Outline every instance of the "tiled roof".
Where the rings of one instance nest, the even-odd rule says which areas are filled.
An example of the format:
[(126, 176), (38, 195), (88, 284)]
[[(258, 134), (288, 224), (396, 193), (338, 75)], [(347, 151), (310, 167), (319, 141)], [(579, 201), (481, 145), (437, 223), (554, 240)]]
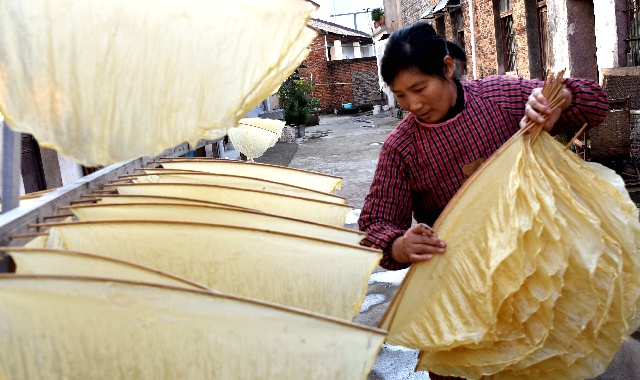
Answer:
[(353, 29), (347, 28), (343, 26), (333, 23), (317, 19), (311, 19), (308, 24), (310, 26), (316, 29), (330, 33), (345, 36), (350, 36), (368, 38), (372, 38), (369, 34)]

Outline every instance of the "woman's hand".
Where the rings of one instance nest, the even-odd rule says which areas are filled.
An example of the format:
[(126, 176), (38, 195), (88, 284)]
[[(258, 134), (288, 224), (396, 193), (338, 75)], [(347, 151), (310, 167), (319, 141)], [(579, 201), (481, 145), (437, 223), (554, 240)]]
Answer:
[(400, 263), (410, 263), (426, 261), (432, 258), (433, 254), (443, 254), (445, 251), (446, 244), (443, 240), (438, 239), (434, 230), (426, 224), (420, 223), (407, 230), (404, 235), (398, 238), (393, 242), (392, 249), (392, 256), (394, 260)]
[(529, 121), (529, 120), (540, 123), (543, 123), (543, 130), (550, 132), (554, 125), (560, 117), (561, 112), (570, 107), (572, 100), (572, 95), (568, 89), (563, 89), (563, 101), (561, 105), (553, 110), (548, 107), (548, 101), (542, 93), (542, 88), (536, 88), (529, 97), (525, 107), (525, 115), (520, 122), (520, 127), (524, 128)]

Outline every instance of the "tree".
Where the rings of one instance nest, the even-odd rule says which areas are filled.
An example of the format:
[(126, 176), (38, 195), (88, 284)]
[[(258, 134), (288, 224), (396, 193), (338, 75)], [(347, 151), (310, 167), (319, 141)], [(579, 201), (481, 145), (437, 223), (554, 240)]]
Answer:
[(304, 125), (312, 109), (319, 106), (319, 99), (312, 97), (314, 84), (304, 78), (300, 78), (297, 69), (282, 85), (277, 93), (283, 103), (285, 122), (290, 125)]
[(382, 8), (374, 8), (371, 13), (371, 15), (372, 21), (377, 22), (381, 19), (384, 14), (384, 12)]

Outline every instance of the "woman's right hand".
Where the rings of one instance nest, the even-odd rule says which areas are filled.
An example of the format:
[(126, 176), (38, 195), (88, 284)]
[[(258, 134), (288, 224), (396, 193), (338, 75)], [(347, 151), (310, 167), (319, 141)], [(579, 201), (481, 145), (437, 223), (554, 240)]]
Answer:
[(404, 235), (396, 239), (392, 245), (392, 258), (399, 263), (410, 263), (426, 261), (432, 258), (434, 254), (441, 254), (445, 253), (446, 243), (438, 238), (434, 230), (426, 224), (420, 223), (407, 230)]

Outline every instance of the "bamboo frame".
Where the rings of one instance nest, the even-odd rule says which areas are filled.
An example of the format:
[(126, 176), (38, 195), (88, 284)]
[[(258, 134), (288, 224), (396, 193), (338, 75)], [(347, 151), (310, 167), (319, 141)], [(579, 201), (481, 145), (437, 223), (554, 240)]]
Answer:
[(48, 232), (44, 232), (40, 233), (27, 233), (10, 235), (10, 240), (26, 238), (31, 238), (48, 235)]
[[(91, 197), (91, 199), (87, 199), (74, 201), (70, 201), (69, 203), (70, 205), (79, 204), (92, 203), (96, 202), (99, 198), (92, 196), (87, 196), (83, 195), (80, 197)], [(61, 209), (66, 206), (63, 206), (58, 209)]]
[[(57, 215), (45, 216), (42, 218), (45, 220), (63, 218), (68, 217), (72, 217), (75, 215), (68, 213), (66, 214), (61, 214)], [(62, 210), (62, 207), (61, 208)]]

